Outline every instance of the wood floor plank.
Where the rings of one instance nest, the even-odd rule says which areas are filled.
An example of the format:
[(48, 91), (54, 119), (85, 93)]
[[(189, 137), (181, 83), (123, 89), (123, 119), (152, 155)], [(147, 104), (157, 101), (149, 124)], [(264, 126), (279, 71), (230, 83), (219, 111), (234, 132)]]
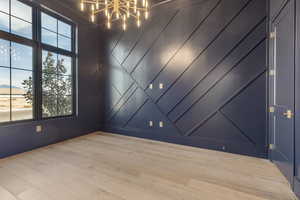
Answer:
[(296, 198), (290, 188), (288, 183), (275, 166), (268, 160), (215, 151), (136, 138), (100, 132), (84, 136), (0, 160), (0, 194), (6, 195), (7, 200), (87, 200), (196, 200), (292, 200)]
[(2, 187), (0, 187), (0, 196), (1, 200), (17, 200), (17, 198), (12, 194), (8, 191)]

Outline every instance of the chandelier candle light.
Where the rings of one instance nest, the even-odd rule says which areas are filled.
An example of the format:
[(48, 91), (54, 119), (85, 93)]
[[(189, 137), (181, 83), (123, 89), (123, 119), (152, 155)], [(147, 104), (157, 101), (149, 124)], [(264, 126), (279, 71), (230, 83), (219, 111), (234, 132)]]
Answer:
[(126, 30), (127, 26), (127, 20), (133, 17), (136, 21), (137, 26), (140, 27), (141, 25), (141, 19), (143, 18), (148, 19), (149, 15), (149, 5), (148, 0), (80, 0), (80, 5), (81, 11), (83, 11), (88, 7), (90, 8), (91, 12), (91, 21), (95, 23), (95, 15), (102, 13), (105, 15), (107, 20), (106, 25), (108, 29), (110, 29), (112, 25), (110, 24), (114, 21), (122, 20), (122, 26), (123, 30)]

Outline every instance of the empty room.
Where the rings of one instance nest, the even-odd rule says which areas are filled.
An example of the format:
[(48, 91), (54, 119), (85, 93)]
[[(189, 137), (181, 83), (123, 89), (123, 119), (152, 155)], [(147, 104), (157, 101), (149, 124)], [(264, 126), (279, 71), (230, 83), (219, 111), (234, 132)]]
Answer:
[(300, 3), (296, 0), (0, 0), (0, 200), (296, 200), (300, 199)]

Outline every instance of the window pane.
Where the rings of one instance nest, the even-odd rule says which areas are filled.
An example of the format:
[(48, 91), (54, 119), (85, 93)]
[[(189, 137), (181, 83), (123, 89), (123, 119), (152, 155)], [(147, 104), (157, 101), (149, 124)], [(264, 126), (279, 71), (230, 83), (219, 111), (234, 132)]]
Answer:
[(17, 0), (11, 0), (11, 15), (13, 15), (21, 19), (28, 21), (28, 22), (32, 22), (32, 8), (29, 6), (25, 4), (20, 2)]
[(58, 75), (57, 83), (58, 87), (57, 98), (58, 96), (57, 104), (58, 102), (58, 107), (59, 115), (70, 115), (71, 112), (72, 114), (72, 98), (68, 98), (67, 96), (71, 97), (72, 85), (71, 77), (66, 76), (62, 76)]
[(17, 120), (32, 119), (33, 117), (32, 105), (33, 103), (33, 92), (32, 85), (33, 87), (33, 82), (32, 78), (33, 76), (32, 72), (22, 70), (18, 70), (12, 69), (12, 94), (11, 98), (12, 104), (12, 120)]
[(33, 111), (32, 107), (33, 101), (32, 80), (32, 76), (31, 72), (29, 72), (23, 71), (24, 74), (22, 76), (24, 77), (17, 77), (22, 79), (20, 80), (14, 80), (16, 74), (22, 73), (23, 72), (20, 70), (12, 70), (12, 75), (13, 75), (12, 79), (16, 82), (11, 84), (16, 85), (22, 84), (22, 88), (19, 88), (15, 85), (12, 89), (11, 103), (12, 103), (12, 121), (19, 120), (32, 119), (33, 117)]
[(72, 96), (62, 96), (62, 97), (58, 99), (58, 114), (61, 116), (71, 115), (73, 113), (72, 110)]
[(58, 74), (67, 75), (71, 75), (72, 73), (72, 58), (68, 56), (59, 55), (58, 58)]
[[(20, 70), (12, 69), (11, 74), (12, 72), (12, 81), (11, 79), (12, 85), (12, 94), (17, 95), (24, 95), (32, 90), (32, 72), (30, 71)], [(30, 97), (29, 95), (28, 98)]]
[(71, 51), (71, 39), (67, 38), (63, 36), (58, 35), (58, 47), (62, 49), (64, 49), (70, 51)]
[(54, 74), (48, 74), (44, 73), (43, 76), (43, 82), (42, 80), (43, 88), (43, 116), (44, 118), (56, 116), (61, 116), (68, 115), (72, 114), (72, 77), (70, 76), (65, 76)]
[(6, 122), (10, 121), (10, 96), (8, 95), (1, 95), (0, 93), (0, 122)]
[(57, 103), (57, 95), (58, 89), (57, 74), (45, 73), (44, 73), (42, 77), (42, 104), (43, 116), (44, 118), (57, 116), (58, 115), (57, 110), (58, 112)]
[(57, 74), (45, 73), (43, 73), (42, 78), (42, 83), (43, 95), (50, 96), (55, 94), (56, 95), (58, 90), (57, 87), (58, 89), (57, 78)]
[(65, 95), (72, 95), (72, 76), (64, 76), (64, 81), (66, 85), (66, 88)]
[(9, 15), (5, 14), (0, 12), (0, 30), (4, 31), (9, 32)]
[(43, 118), (53, 117), (58, 116), (57, 98), (58, 86), (57, 78), (57, 74), (54, 74), (44, 73), (42, 77), (42, 102)]
[(4, 40), (0, 39), (0, 66), (10, 67), (10, 46), (9, 41)]
[(60, 34), (68, 37), (71, 38), (71, 25), (65, 23), (61, 21), (58, 21), (58, 33)]
[(44, 13), (41, 13), (41, 19), (42, 27), (52, 31), (56, 33), (57, 33), (57, 19), (56, 19), (53, 17)]
[(16, 18), (15, 17), (11, 17), (11, 33), (13, 33), (17, 35), (31, 39), (32, 39), (32, 24)]
[(0, 3), (0, 11), (4, 12), (9, 13), (9, 0), (1, 0)]
[(48, 73), (57, 74), (57, 54), (54, 53), (49, 51), (43, 51), (42, 54), (42, 69), (43, 73)]
[(0, 95), (10, 95), (10, 69), (6, 68), (4, 68), (0, 67)]
[(43, 29), (42, 30), (42, 43), (50, 45), (57, 47), (57, 34), (47, 30)]
[(33, 51), (32, 47), (15, 43), (12, 42), (11, 47), (11, 67), (13, 68), (17, 68), (31, 70), (33, 69)]
[(65, 95), (71, 95), (72, 89), (72, 80), (70, 76), (64, 76), (58, 75), (57, 80), (57, 94), (60, 98), (61, 97)]
[(57, 110), (58, 110), (57, 105), (57, 96), (55, 94), (49, 95), (44, 95), (43, 93), (42, 102), (43, 118), (54, 117), (58, 115)]
[(10, 121), (10, 70), (7, 68), (1, 68), (0, 66), (0, 122), (5, 122)]
[(27, 103), (27, 102), (24, 96), (16, 95), (12, 95), (12, 121), (23, 120), (33, 119), (33, 111), (32, 104)]

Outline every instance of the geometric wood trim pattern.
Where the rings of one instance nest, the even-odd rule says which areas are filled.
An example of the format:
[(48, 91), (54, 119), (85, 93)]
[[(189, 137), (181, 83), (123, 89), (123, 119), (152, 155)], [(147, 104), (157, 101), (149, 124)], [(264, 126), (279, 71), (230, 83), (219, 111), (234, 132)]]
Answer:
[[(266, 157), (266, 11), (266, 0), (203, 0), (191, 6), (179, 6), (175, 1), (155, 8), (149, 20), (138, 29), (133, 27), (124, 32), (119, 32), (110, 38), (107, 47), (108, 58), (105, 69), (106, 77), (105, 91), (106, 113), (104, 129), (120, 133), (159, 140), (261, 157)], [(154, 126), (148, 125), (151, 120)], [(163, 127), (159, 126), (163, 121)], [(152, 84), (153, 88), (148, 87)], [(162, 84), (163, 88), (158, 87)]]

